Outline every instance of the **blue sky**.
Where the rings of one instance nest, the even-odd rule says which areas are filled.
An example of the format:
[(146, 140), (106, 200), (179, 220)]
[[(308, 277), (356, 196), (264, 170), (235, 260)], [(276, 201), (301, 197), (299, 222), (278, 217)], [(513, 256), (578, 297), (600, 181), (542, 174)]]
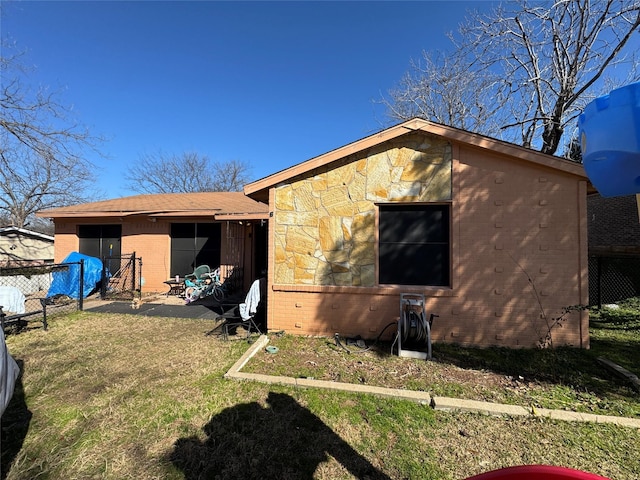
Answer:
[(97, 193), (105, 199), (135, 194), (124, 187), (123, 172), (143, 154), (194, 151), (218, 161), (238, 159), (252, 165), (252, 179), (261, 178), (381, 130), (385, 109), (376, 102), (403, 77), (412, 59), (419, 59), (422, 51), (448, 48), (447, 32), (457, 29), (468, 8), (486, 9), (492, 4), (484, 1), (340, 2), (191, 2), (59, 1), (36, 2), (2, 1), (2, 33), (28, 52), (22, 61), (36, 67), (30, 76), (32, 85), (63, 89), (60, 99), (73, 107), (77, 119), (106, 141), (99, 146), (106, 158), (91, 155), (90, 160), (99, 165)]

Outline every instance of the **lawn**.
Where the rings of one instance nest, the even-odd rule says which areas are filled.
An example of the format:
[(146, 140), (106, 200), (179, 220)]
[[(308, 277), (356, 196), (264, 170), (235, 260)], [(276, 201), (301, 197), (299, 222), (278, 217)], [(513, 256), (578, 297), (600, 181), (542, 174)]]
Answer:
[[(612, 425), (551, 421), (536, 417), (494, 417), (480, 414), (434, 411), (426, 405), (365, 395), (228, 380), (222, 376), (249, 346), (243, 341), (224, 342), (206, 334), (214, 327), (209, 321), (81, 312), (52, 320), (49, 331), (37, 329), (6, 337), (8, 348), (24, 372), (2, 421), (2, 475), (8, 479), (108, 479), (287, 478), (456, 479), (510, 465), (534, 463), (561, 465), (586, 470), (618, 480), (640, 478), (640, 430)], [(637, 374), (640, 326), (601, 319), (592, 334), (593, 348), (590, 352), (560, 349), (554, 352), (463, 349), (434, 345), (435, 362), (396, 358), (383, 352), (348, 353), (326, 339), (307, 339), (272, 335), (271, 344), (281, 347), (277, 354), (259, 353), (244, 370), (429, 390), (434, 394), (640, 417), (637, 395), (623, 380), (605, 374), (594, 359), (595, 355), (616, 354), (616, 360)]]

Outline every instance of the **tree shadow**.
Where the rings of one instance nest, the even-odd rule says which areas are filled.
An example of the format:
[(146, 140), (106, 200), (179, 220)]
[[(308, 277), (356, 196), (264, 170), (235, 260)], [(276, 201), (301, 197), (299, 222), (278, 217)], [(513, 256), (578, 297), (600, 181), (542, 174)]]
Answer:
[(256, 402), (242, 404), (226, 409), (211, 419), (202, 429), (207, 437), (204, 441), (194, 436), (177, 440), (168, 459), (184, 473), (186, 480), (217, 478), (226, 479), (274, 478), (285, 479), (312, 479), (318, 466), (331, 456), (356, 478), (367, 479), (386, 479), (390, 478), (374, 466), (310, 411), (299, 404), (289, 395), (270, 392), (267, 399), (267, 408)]
[(27, 407), (22, 380), (24, 365), (24, 361), (16, 359), (16, 362), (20, 368), (20, 374), (16, 381), (13, 395), (2, 416), (1, 421), (1, 441), (0, 445), (2, 446), (0, 469), (0, 479), (5, 479), (14, 461), (21, 449), (28, 431), (32, 415), (31, 411)]
[(615, 375), (598, 363), (596, 359), (603, 352), (610, 352), (618, 350), (629, 353), (628, 358), (634, 358), (640, 343), (635, 341), (624, 343), (617, 341), (592, 341), (592, 350), (579, 349), (572, 347), (561, 347), (545, 349), (512, 349), (504, 347), (490, 347), (486, 348), (462, 347), (454, 344), (434, 343), (434, 361), (451, 364), (466, 369), (484, 370), (515, 378), (523, 378), (528, 382), (536, 382), (570, 386), (578, 392), (590, 392), (603, 397), (618, 397), (635, 403), (637, 396), (630, 383)]

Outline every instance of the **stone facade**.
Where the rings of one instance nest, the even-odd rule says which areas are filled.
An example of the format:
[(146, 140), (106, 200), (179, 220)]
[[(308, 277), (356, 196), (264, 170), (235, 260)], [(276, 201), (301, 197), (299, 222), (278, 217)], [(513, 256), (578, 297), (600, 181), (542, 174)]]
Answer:
[(448, 141), (433, 135), (413, 134), (397, 142), (391, 142), (345, 159), (331, 169), (325, 168), (294, 180), (275, 189), (274, 280), (277, 284), (301, 285), (373, 287), (376, 283), (375, 272), (376, 252), (376, 204), (398, 202), (446, 202), (452, 200), (452, 147)]
[[(268, 186), (270, 211), (268, 329), (303, 335), (333, 336), (337, 332), (346, 336), (391, 339), (399, 312), (400, 294), (424, 294), (426, 312), (438, 315), (431, 331), (432, 341), (484, 346), (532, 347), (544, 341), (547, 322), (561, 315), (564, 307), (588, 303), (586, 194), (587, 180), (579, 166), (519, 148), (511, 148), (484, 138), (475, 145), (467, 143), (470, 136), (456, 132), (449, 138), (422, 130), (387, 139), (383, 132), (362, 149), (343, 148), (344, 155), (328, 154), (330, 161), (314, 160), (312, 168), (292, 170), (296, 173), (282, 179), (270, 179)], [(378, 223), (379, 205), (391, 203), (444, 203), (450, 206), (450, 286), (413, 286), (380, 284), (378, 278)], [(567, 314), (562, 327), (553, 330), (553, 344), (589, 347), (587, 311)]]

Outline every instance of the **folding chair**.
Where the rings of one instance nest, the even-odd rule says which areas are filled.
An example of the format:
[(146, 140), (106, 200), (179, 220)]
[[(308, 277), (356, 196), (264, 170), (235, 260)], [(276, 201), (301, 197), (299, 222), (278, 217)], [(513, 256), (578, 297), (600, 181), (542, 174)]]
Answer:
[(252, 329), (261, 335), (262, 333), (255, 321), (256, 314), (259, 310), (260, 305), (266, 289), (266, 278), (262, 278), (254, 281), (249, 290), (244, 303), (238, 304), (239, 317), (227, 317), (228, 320), (222, 325), (222, 338), (228, 341), (230, 328), (236, 328), (241, 327), (247, 330), (247, 338), (250, 337)]

